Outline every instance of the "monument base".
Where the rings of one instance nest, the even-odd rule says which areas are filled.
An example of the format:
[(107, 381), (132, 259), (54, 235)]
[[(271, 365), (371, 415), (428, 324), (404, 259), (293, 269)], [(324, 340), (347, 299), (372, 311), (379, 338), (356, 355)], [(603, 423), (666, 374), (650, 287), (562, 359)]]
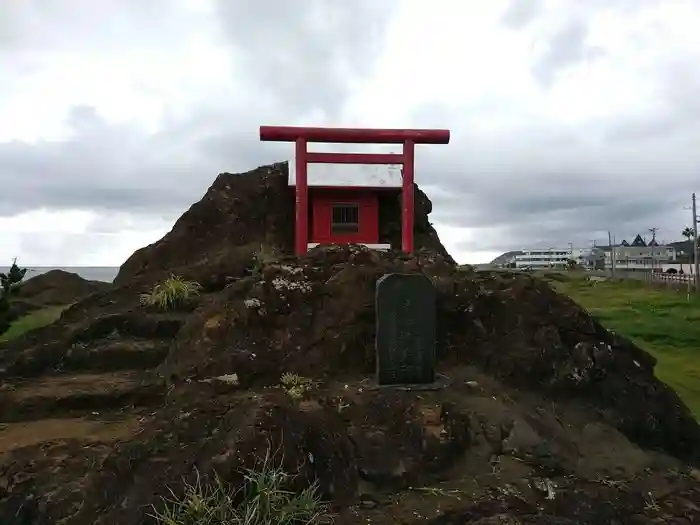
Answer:
[(446, 376), (440, 374), (436, 374), (435, 381), (431, 383), (417, 384), (378, 384), (377, 379), (366, 379), (361, 382), (362, 386), (368, 390), (387, 390), (387, 389), (403, 391), (427, 391), (444, 389), (451, 385), (451, 380)]

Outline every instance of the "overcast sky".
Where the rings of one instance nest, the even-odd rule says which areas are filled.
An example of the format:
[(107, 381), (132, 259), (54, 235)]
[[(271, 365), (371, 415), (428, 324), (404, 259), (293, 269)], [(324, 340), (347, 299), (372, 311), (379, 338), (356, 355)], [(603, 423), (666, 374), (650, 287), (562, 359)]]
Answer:
[(183, 211), (200, 198), (220, 171), (238, 172), (292, 157), (291, 145), (258, 142), (260, 124), (450, 128), (451, 145), (418, 147), (416, 179), (434, 201), (433, 221), (447, 247), (460, 262), (484, 262), (507, 250), (607, 242), (608, 229), (620, 240), (657, 226), (659, 240), (677, 240), (692, 216), (686, 207), (700, 180), (700, 0), (303, 0), (4, 0), (0, 24), (0, 255), (6, 259), (17, 256), (27, 265), (119, 265), (136, 249), (160, 238)]

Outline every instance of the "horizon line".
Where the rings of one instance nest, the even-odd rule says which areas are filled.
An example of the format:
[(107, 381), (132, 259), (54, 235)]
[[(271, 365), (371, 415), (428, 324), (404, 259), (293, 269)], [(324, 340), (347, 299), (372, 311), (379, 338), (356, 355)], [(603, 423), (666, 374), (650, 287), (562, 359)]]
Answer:
[[(45, 265), (47, 264), (38, 265), (26, 264), (22, 263), (17, 265), (25, 268), (55, 268), (53, 269), (62, 268), (117, 268), (122, 265)], [(10, 267), (12, 265), (0, 265), (0, 268)]]

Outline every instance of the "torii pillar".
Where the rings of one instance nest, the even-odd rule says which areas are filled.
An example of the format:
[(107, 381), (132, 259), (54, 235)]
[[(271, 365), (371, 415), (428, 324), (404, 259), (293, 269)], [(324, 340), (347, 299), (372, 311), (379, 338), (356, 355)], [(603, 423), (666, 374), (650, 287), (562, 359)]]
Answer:
[[(260, 141), (296, 142), (296, 161), (295, 252), (298, 256), (308, 252), (308, 193), (307, 170), (308, 163), (357, 164), (402, 164), (402, 251), (412, 254), (414, 247), (414, 166), (415, 144), (448, 144), (450, 139), (450, 131), (442, 129), (387, 129), (260, 126)], [(309, 152), (307, 146), (309, 142), (381, 144), (403, 144), (402, 154), (350, 153), (331, 153)]]

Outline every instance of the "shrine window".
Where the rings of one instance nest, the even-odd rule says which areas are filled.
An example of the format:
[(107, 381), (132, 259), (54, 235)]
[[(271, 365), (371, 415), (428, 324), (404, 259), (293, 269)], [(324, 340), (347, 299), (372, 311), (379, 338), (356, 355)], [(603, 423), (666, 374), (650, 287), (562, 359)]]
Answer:
[(359, 233), (359, 204), (344, 203), (342, 204), (332, 204), (331, 231), (334, 234)]

